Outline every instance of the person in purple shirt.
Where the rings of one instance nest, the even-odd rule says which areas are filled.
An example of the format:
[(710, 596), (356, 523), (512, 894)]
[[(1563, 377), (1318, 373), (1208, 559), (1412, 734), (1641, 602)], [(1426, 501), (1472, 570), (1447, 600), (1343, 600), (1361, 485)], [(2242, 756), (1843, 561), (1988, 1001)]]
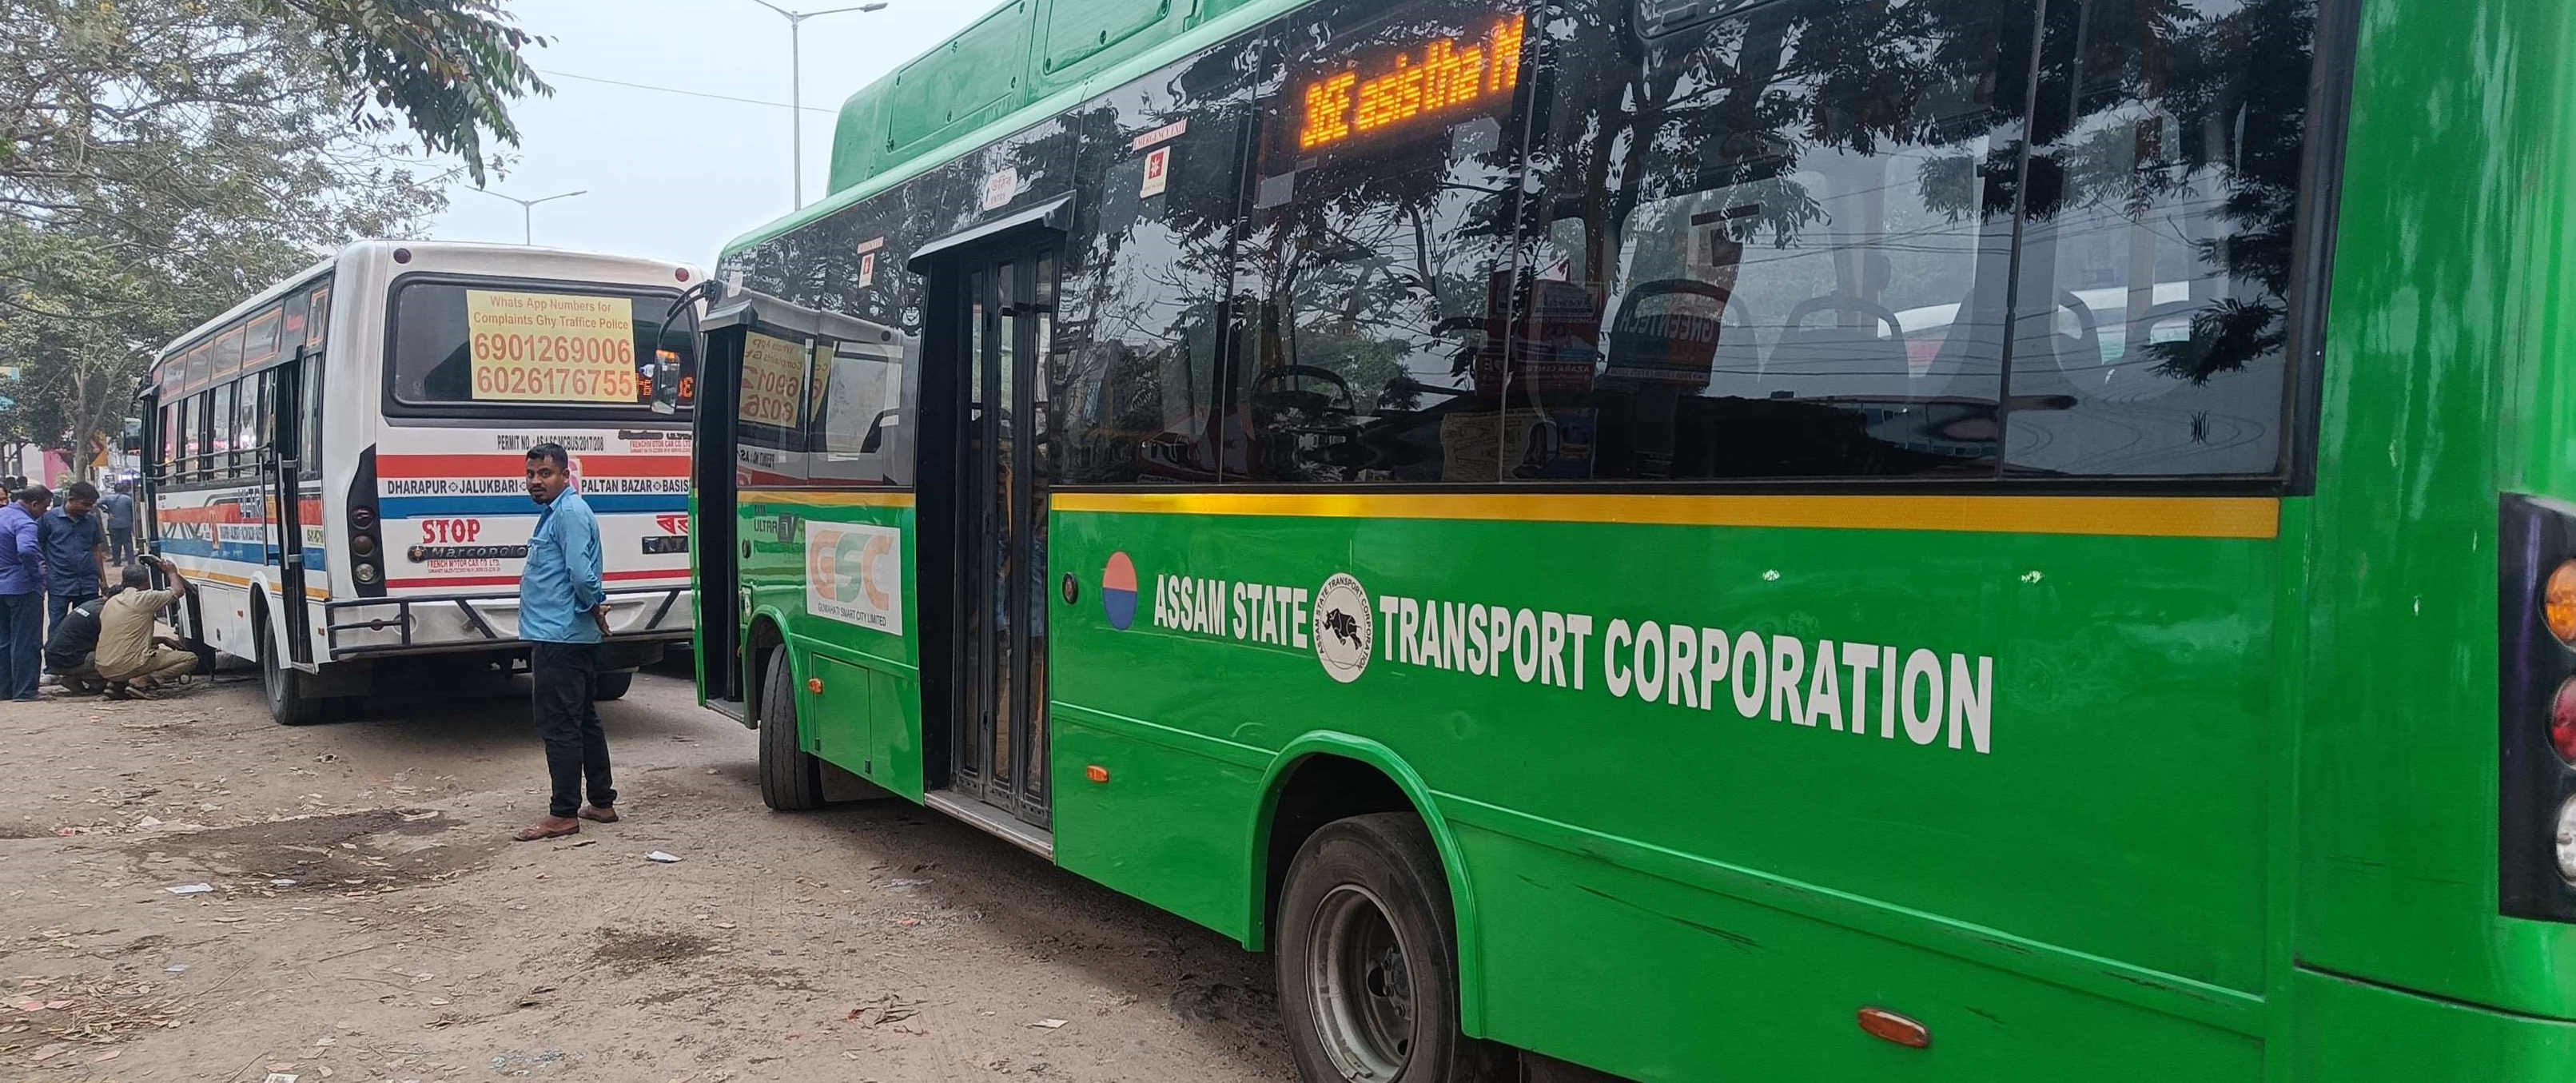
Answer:
[(15, 701), (33, 701), (39, 698), (44, 615), (45, 566), (38, 540), (37, 521), (53, 503), (53, 492), (41, 485), (31, 485), (15, 494), (15, 499), (0, 508), (0, 693)]

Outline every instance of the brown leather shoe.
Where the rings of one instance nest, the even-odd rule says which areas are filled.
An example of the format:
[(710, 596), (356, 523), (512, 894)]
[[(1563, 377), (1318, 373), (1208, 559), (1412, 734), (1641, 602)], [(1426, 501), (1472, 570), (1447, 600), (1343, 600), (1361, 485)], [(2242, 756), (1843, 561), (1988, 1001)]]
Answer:
[(605, 807), (585, 805), (578, 812), (578, 818), (600, 823), (617, 823), (621, 818), (613, 807)]

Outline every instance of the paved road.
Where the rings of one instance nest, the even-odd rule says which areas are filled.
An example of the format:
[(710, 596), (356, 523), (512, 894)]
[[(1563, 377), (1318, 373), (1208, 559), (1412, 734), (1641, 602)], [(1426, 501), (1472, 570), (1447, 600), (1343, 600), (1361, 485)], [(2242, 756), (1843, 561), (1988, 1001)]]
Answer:
[[(895, 801), (791, 817), (759, 806), (752, 734), (693, 705), (685, 680), (646, 673), (626, 701), (604, 706), (629, 819), (558, 843), (510, 844), (507, 833), (543, 809), (542, 755), (525, 719), (525, 681), (442, 681), (380, 699), (361, 721), (293, 730), (268, 722), (253, 682), (222, 681), (161, 702), (0, 704), (0, 1069), (0, 1079), (254, 1081), (289, 1072), (306, 1082), (563, 1078), (650, 1082), (1036, 1079), (1210, 1083), (1289, 1078), (1266, 961), (1193, 925), (1116, 895), (935, 814)], [(681, 855), (678, 865), (646, 862), (653, 849)], [(166, 889), (200, 882), (213, 890), (184, 896)]]

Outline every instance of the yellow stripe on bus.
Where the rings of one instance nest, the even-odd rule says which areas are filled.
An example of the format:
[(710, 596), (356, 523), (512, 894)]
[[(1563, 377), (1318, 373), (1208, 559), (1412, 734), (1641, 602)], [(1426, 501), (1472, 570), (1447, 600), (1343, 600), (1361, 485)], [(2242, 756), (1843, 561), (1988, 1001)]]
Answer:
[[(252, 582), (248, 579), (217, 572), (198, 569), (191, 569), (181, 566), (181, 573), (192, 578), (208, 580), (248, 589), (252, 587)], [(331, 597), (325, 589), (307, 587), (306, 592), (309, 599), (327, 601)], [(272, 595), (279, 592), (274, 584), (269, 584), (266, 589)]]
[(1051, 507), (1056, 512), (1585, 523), (2200, 538), (2277, 539), (2281, 500), (2270, 497), (1823, 495), (1762, 495), (1363, 493), (1084, 493), (1055, 493)]
[(738, 493), (738, 503), (768, 503), (826, 507), (914, 507), (915, 493), (908, 491), (836, 491), (745, 489)]

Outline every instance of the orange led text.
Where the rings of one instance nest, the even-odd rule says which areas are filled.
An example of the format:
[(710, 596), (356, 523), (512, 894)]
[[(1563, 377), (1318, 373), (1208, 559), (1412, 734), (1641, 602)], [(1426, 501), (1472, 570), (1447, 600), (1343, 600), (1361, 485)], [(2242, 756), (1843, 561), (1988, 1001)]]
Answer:
[(1509, 95), (1517, 88), (1525, 31), (1522, 19), (1517, 17), (1502, 19), (1482, 43), (1443, 39), (1428, 43), (1422, 50), (1398, 52), (1389, 71), (1363, 79), (1359, 71), (1346, 71), (1309, 82), (1304, 91), (1305, 120), (1299, 137), (1300, 149), (1311, 150), (1399, 126), (1497, 96)]

